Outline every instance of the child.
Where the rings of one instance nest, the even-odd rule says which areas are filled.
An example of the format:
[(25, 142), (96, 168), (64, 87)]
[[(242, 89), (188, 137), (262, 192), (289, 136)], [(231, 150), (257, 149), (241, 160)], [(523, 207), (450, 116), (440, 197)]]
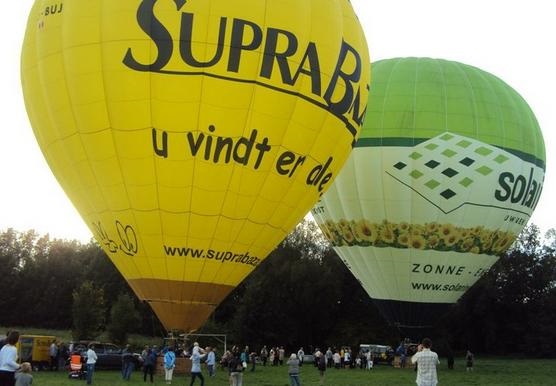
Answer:
[(29, 386), (31, 385), (33, 380), (33, 376), (30, 374), (32, 369), (31, 370), (31, 365), (29, 362), (25, 362), (21, 364), (21, 367), (20, 371), (15, 373), (15, 386)]

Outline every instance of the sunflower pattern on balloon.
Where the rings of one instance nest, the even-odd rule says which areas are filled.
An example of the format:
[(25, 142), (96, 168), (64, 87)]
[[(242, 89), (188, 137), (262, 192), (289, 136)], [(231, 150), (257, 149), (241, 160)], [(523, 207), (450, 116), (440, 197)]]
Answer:
[(328, 220), (320, 226), (325, 236), (334, 247), (349, 246), (374, 247), (383, 248), (387, 247), (400, 248), (408, 248), (424, 250), (451, 251), (455, 252), (494, 255), (498, 255), (511, 246), (517, 235), (512, 232), (486, 229), (482, 226), (468, 228), (455, 226), (449, 223), (443, 223), (431, 222), (423, 224), (412, 224), (405, 222), (395, 223), (384, 220), (378, 223), (363, 219), (355, 220), (341, 219), (337, 221)]

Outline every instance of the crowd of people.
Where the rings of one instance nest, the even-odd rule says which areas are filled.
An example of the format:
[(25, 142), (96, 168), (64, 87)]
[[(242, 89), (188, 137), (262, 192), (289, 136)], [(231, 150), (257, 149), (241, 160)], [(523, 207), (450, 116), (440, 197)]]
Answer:
[[(254, 372), (257, 366), (287, 366), (287, 372), (291, 386), (301, 386), (300, 369), (305, 365), (315, 366), (319, 374), (320, 385), (324, 385), (326, 370), (331, 368), (338, 369), (372, 369), (376, 359), (372, 351), (363, 349), (355, 353), (348, 347), (309, 350), (310, 354), (306, 355), (303, 347), (288, 355), (283, 346), (263, 347), (259, 351), (251, 350), (248, 345), (241, 349), (235, 345), (229, 350), (225, 351), (218, 362), (215, 348), (210, 347), (203, 348), (195, 341), (188, 351), (182, 346), (167, 346), (160, 349), (156, 346), (145, 346), (139, 357), (131, 349), (130, 345), (126, 345), (121, 356), (123, 380), (129, 380), (137, 365), (141, 367), (144, 382), (153, 382), (158, 358), (162, 358), (165, 382), (171, 384), (179, 356), (191, 359), (190, 379), (189, 385), (205, 386), (205, 377), (202, 370), (202, 362), (206, 365), (207, 377), (215, 377), (217, 364), (221, 365), (220, 369), (227, 372), (231, 386), (243, 386), (243, 372)], [(436, 368), (439, 363), (438, 355), (432, 350), (432, 341), (426, 337), (419, 345), (402, 341), (395, 352), (399, 360), (397, 366), (404, 368), (409, 360), (416, 372), (416, 383), (420, 386), (435, 386), (437, 382)], [(19, 332), (10, 330), (0, 342), (0, 386), (28, 386), (32, 384), (31, 363), (18, 363), (16, 345), (19, 339)], [(72, 351), (72, 345), (66, 346), (62, 341), (53, 341), (49, 348), (50, 370), (55, 371), (65, 367), (67, 357)], [(92, 342), (84, 355), (87, 384), (92, 384), (97, 356)], [(467, 372), (473, 370), (474, 356), (469, 350), (465, 356)], [(448, 368), (453, 368), (453, 359), (448, 358)]]

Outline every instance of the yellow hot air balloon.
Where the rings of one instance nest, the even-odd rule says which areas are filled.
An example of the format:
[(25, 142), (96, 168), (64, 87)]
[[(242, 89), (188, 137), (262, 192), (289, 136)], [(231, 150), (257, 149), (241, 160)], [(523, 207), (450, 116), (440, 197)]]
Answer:
[(27, 110), (36, 136), (51, 169), (103, 248), (138, 296), (149, 303), (167, 329), (194, 330), (201, 325), (223, 298), (251, 272), (298, 222), (333, 181), (356, 139), (366, 107), (370, 69), (365, 37), (348, 0), (311, 1), (307, 0), (210, 0), (36, 1), (30, 13), (22, 54), (22, 82)]
[(510, 245), (530, 218), (542, 191), (545, 169), (545, 151), (542, 133), (531, 109), (518, 93), (497, 77), (472, 66), (447, 60), (424, 58), (395, 58), (373, 63), (373, 84), (369, 96), (367, 113), (359, 140), (340, 174), (312, 212), (319, 225), (349, 269), (357, 278), (386, 318), (412, 336), (421, 335), (487, 271)]

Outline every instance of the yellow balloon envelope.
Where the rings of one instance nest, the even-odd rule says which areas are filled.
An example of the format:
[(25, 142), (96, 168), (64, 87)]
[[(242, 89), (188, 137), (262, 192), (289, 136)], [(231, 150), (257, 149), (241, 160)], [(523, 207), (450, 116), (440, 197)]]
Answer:
[(219, 302), (267, 256), (331, 184), (356, 140), (366, 107), (370, 68), (365, 37), (348, 0), (273, 0), (210, 0), (36, 1), (30, 14), (22, 54), (22, 82), (27, 110), (38, 142), (54, 174), (94, 234), (100, 244), (140, 298), (148, 301), (166, 328), (190, 330), (200, 327)]

